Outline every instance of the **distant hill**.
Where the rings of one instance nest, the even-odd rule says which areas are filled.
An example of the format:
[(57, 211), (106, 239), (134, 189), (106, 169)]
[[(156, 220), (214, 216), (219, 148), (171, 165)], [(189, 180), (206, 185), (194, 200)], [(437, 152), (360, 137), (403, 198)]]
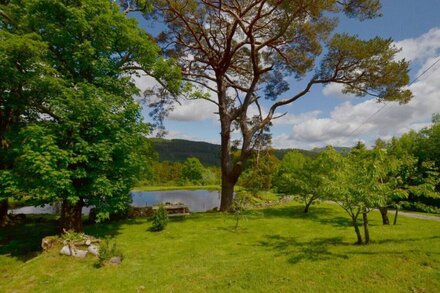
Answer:
[[(213, 144), (205, 142), (192, 141), (181, 139), (170, 139), (172, 140), (154, 138), (152, 140), (155, 148), (159, 155), (159, 161), (181, 162), (185, 161), (188, 157), (195, 157), (199, 159), (204, 166), (220, 166), (220, 145)], [(316, 157), (319, 152), (326, 148), (316, 148), (312, 150), (292, 149), (275, 149), (274, 151), (277, 158), (281, 160), (284, 155), (288, 152), (294, 150), (301, 152), (305, 156), (313, 158)], [(334, 147), (337, 151), (343, 153), (350, 149), (349, 148), (341, 147)]]
[[(333, 147), (336, 151), (342, 154), (345, 154), (350, 151), (351, 148), (349, 147)], [(326, 149), (326, 147), (323, 147), (319, 148), (315, 148), (311, 151), (314, 152), (318, 153)]]
[(153, 139), (153, 143), (155, 148), (159, 155), (159, 161), (181, 162), (185, 161), (189, 157), (195, 157), (199, 159), (203, 165), (208, 166), (220, 166), (220, 145), (213, 144), (205, 142), (189, 141), (190, 140), (176, 139), (169, 140), (163, 139)]

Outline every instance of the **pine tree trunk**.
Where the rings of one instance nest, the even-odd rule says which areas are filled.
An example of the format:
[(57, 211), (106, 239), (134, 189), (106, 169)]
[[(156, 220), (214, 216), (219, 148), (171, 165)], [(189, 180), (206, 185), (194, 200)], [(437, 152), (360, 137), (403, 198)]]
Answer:
[(7, 198), (5, 199), (0, 201), (0, 227), (6, 226), (7, 222), (8, 206), (8, 200)]
[(230, 135), (231, 123), (228, 117), (224, 115), (220, 114), (221, 126), (221, 152), (220, 156), (221, 162), (221, 172), (222, 176), (221, 189), (221, 198), (220, 211), (226, 212), (230, 210), (232, 206), (234, 193), (234, 187), (238, 178), (234, 178), (233, 171), (233, 163), (231, 153), (231, 146)]
[(379, 210), (380, 212), (382, 217), (383, 225), (388, 225), (390, 224), (389, 219), (387, 214), (388, 210), (388, 208), (386, 207), (380, 207)]
[(357, 240), (356, 244), (361, 245), (363, 243), (362, 238), (362, 237), (357, 221), (357, 219), (353, 219), (353, 223), (352, 221), (354, 227), (357, 238)]
[(231, 209), (233, 201), (234, 191), (234, 186), (235, 184), (232, 179), (227, 177), (229, 176), (223, 175), (222, 174), (221, 194), (221, 200), (220, 211), (228, 211)]
[(396, 207), (394, 219), (393, 225), (396, 225), (397, 223), (398, 211), (399, 211), (397, 207)]
[(366, 211), (364, 210), (362, 214), (363, 218), (364, 235), (365, 237), (365, 244), (369, 244), (370, 238), (368, 226), (368, 219), (367, 215), (368, 215)]
[(66, 231), (72, 230), (76, 232), (82, 232), (83, 229), (82, 224), (82, 213), (83, 201), (82, 199), (74, 204), (67, 200), (63, 200), (61, 210), (61, 215), (59, 225), (59, 232), (62, 233)]

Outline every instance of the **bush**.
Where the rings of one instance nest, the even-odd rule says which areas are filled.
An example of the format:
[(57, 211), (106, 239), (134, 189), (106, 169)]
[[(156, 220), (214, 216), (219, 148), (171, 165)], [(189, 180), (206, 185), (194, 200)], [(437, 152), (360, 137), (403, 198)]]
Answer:
[(123, 257), (122, 251), (118, 248), (118, 247), (116, 243), (107, 238), (106, 238), (103, 243), (100, 244), (99, 248), (98, 263), (98, 267), (101, 267), (108, 261), (113, 257), (120, 257), (122, 261)]
[(150, 229), (151, 231), (155, 231), (155, 232), (164, 230), (167, 225), (169, 220), (167, 212), (162, 203), (154, 213), (152, 219), (152, 226)]
[(63, 231), (65, 232), (61, 235), (61, 239), (65, 242), (69, 244), (79, 241), (83, 240), (86, 238), (84, 234), (82, 233), (78, 233), (72, 230), (67, 230), (69, 231)]

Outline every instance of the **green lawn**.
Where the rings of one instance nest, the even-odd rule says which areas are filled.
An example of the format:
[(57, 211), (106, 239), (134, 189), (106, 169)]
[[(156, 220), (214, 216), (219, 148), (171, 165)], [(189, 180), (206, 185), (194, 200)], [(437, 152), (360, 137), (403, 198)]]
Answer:
[(35, 253), (41, 236), (52, 233), (53, 227), (47, 224), (29, 224), (25, 226), (0, 231), (0, 292), (138, 292), (241, 292), (440, 292), (440, 222), (400, 217), (398, 226), (382, 226), (378, 213), (374, 212), (370, 215), (372, 244), (367, 246), (354, 246), (355, 235), (345, 215), (334, 205), (322, 204), (311, 208), (310, 214), (304, 216), (301, 206), (295, 203), (282, 206), (253, 211), (240, 225), (239, 231), (233, 231), (234, 220), (233, 216), (216, 213), (194, 214), (185, 220), (171, 222), (165, 231), (157, 233), (147, 231), (151, 223), (144, 220), (131, 220), (86, 227), (86, 233), (97, 236), (111, 235), (124, 251), (125, 259), (119, 267), (94, 268), (95, 259), (91, 257), (82, 260), (59, 256), (57, 251), (41, 254)]

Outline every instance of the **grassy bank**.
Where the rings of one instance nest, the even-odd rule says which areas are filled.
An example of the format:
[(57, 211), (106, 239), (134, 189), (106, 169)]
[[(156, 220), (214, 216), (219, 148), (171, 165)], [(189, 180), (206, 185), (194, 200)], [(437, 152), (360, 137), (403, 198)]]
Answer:
[(57, 250), (42, 254), (37, 252), (41, 237), (53, 233), (56, 229), (52, 222), (19, 226), (0, 231), (0, 292), (217, 292), (437, 292), (440, 287), (440, 223), (431, 221), (400, 217), (398, 226), (382, 226), (379, 213), (373, 212), (370, 217), (372, 244), (367, 246), (354, 246), (355, 235), (346, 215), (335, 205), (322, 204), (311, 208), (310, 214), (304, 214), (301, 206), (294, 202), (287, 205), (251, 211), (241, 223), (238, 232), (233, 229), (235, 222), (231, 215), (219, 213), (194, 214), (183, 221), (172, 221), (165, 231), (157, 233), (149, 232), (150, 223), (145, 220), (129, 220), (86, 227), (86, 233), (100, 237), (110, 235), (119, 245), (126, 257), (119, 267), (94, 268), (94, 258), (76, 259), (59, 256)]

